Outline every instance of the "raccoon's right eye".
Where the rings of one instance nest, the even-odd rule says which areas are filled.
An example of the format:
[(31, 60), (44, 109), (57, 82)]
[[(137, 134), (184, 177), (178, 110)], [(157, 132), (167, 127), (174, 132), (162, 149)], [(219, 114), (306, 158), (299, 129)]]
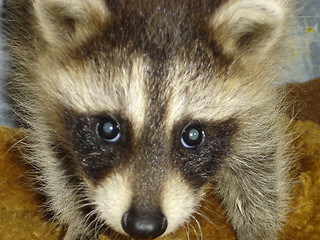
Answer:
[(121, 131), (119, 123), (114, 119), (110, 117), (108, 117), (103, 119), (98, 123), (97, 128), (97, 133), (102, 140), (108, 142), (117, 142), (120, 140), (121, 136)]

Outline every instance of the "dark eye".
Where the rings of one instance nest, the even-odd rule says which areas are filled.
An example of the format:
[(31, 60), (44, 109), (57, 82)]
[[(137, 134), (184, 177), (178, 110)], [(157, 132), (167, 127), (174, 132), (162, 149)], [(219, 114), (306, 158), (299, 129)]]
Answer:
[(185, 127), (181, 135), (181, 144), (186, 148), (195, 148), (200, 145), (203, 141), (205, 136), (204, 132), (200, 126), (195, 126), (192, 125)]
[(107, 142), (118, 142), (120, 139), (121, 135), (120, 126), (116, 120), (110, 117), (106, 118), (105, 118), (100, 121), (97, 126), (97, 133), (101, 139)]

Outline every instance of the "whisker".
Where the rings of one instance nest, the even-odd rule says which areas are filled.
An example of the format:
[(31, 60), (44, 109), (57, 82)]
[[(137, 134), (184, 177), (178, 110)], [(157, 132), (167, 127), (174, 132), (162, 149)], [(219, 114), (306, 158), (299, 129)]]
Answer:
[(190, 234), (189, 229), (190, 231), (189, 224), (191, 223), (188, 223), (184, 225), (183, 228), (185, 231), (187, 240), (190, 240)]
[(200, 240), (204, 239), (203, 238), (203, 234), (200, 222), (198, 220), (195, 216), (191, 215), (191, 217), (195, 222), (196, 223), (199, 230), (199, 233), (196, 231), (195, 232), (198, 240), (198, 238), (200, 232)]

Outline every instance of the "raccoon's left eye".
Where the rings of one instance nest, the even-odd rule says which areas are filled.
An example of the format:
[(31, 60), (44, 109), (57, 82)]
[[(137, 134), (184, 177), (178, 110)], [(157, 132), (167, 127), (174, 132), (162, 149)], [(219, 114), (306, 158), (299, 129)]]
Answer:
[(205, 133), (204, 132), (200, 126), (195, 126), (191, 125), (184, 128), (183, 132), (182, 130), (181, 138), (180, 140), (183, 147), (188, 148), (190, 149), (195, 148), (200, 145), (203, 141), (205, 137)]
[(118, 122), (114, 119), (110, 117), (108, 117), (103, 119), (98, 123), (97, 128), (97, 134), (99, 135), (101, 139), (107, 142), (118, 142), (120, 139), (121, 135), (120, 126)]

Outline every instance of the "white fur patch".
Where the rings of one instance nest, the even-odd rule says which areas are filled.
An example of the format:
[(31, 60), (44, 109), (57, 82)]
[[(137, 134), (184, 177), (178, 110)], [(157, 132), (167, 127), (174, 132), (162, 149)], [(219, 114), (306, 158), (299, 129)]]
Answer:
[(168, 234), (176, 230), (180, 226), (187, 222), (189, 218), (195, 211), (198, 204), (201, 199), (201, 194), (194, 194), (192, 190), (188, 185), (183, 179), (182, 177), (177, 174), (173, 173), (168, 175), (166, 182), (164, 183), (164, 187), (162, 195), (162, 210), (168, 221), (168, 226), (166, 231), (164, 235)]
[(121, 221), (123, 216), (129, 209), (131, 205), (132, 195), (130, 180), (127, 174), (123, 174), (115, 173), (109, 177), (103, 182), (93, 191), (92, 195), (92, 199), (94, 199), (94, 204), (96, 204), (96, 209), (101, 219), (105, 220), (106, 224), (110, 226), (115, 230), (123, 234), (127, 235), (122, 228)]

